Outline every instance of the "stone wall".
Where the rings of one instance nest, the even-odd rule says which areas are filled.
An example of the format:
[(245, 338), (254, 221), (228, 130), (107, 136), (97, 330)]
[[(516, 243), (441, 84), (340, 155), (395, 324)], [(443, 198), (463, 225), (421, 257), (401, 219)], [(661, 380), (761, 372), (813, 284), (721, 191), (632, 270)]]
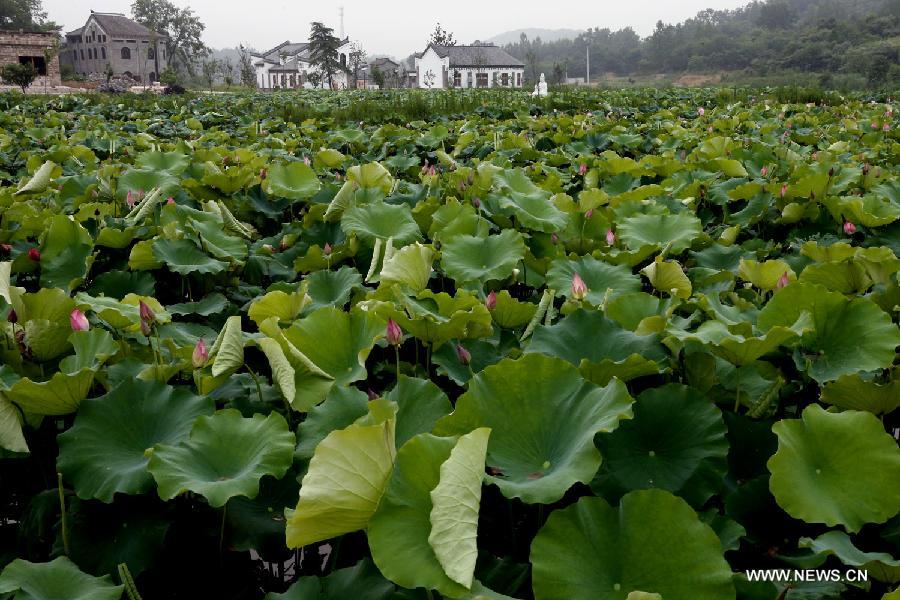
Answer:
[[(40, 32), (0, 30), (0, 68), (8, 64), (16, 64), (20, 62), (20, 57), (44, 57), (44, 51), (52, 46), (58, 34), (52, 32)], [(52, 60), (46, 65), (47, 75), (38, 77), (31, 87), (56, 86), (61, 85), (60, 76), (60, 66), (58, 56), (54, 56)]]

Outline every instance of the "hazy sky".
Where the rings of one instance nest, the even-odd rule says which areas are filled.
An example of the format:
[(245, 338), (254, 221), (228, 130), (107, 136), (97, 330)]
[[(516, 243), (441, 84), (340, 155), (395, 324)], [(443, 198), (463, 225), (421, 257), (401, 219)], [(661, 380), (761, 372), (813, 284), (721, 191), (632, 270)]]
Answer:
[[(616, 29), (631, 25), (642, 37), (652, 32), (656, 21), (678, 22), (706, 8), (733, 8), (746, 4), (749, 0), (459, 0), (440, 1), (420, 0), (259, 0), (238, 2), (234, 0), (173, 0), (176, 5), (191, 7), (206, 25), (205, 42), (214, 48), (231, 47), (244, 43), (259, 49), (268, 49), (285, 40), (298, 41), (307, 39), (310, 21), (322, 21), (339, 30), (339, 7), (344, 6), (346, 34), (361, 42), (370, 55), (389, 54), (403, 59), (413, 52), (422, 50), (429, 35), (438, 21), (462, 42), (488, 38), (507, 31), (524, 28), (560, 28), (583, 29), (595, 26)], [(131, 0), (43, 0), (44, 7), (50, 19), (62, 25), (67, 32), (83, 25), (91, 11), (130, 13)]]

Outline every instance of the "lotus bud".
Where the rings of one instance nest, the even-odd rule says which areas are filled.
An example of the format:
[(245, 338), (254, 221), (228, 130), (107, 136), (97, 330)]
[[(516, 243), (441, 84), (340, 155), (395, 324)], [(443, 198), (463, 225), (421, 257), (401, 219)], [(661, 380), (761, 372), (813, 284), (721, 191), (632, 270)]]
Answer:
[(402, 340), (403, 333), (398, 323), (394, 319), (389, 319), (386, 328), (386, 336), (388, 343), (394, 346), (399, 346)]
[(559, 238), (557, 234), (556, 233), (552, 233), (554, 234), (551, 234), (551, 243), (555, 245), (556, 244), (559, 242)]
[(308, 166), (311, 164), (310, 158), (308, 156), (304, 156), (303, 163)]
[(608, 229), (606, 233), (606, 241), (609, 246), (611, 246), (615, 245), (616, 240), (616, 236), (613, 230), (612, 229)]
[(3, 243), (5, 244), (0, 244), (0, 250), (1, 250), (5, 253), (9, 253), (12, 251), (12, 247), (13, 248), (11, 244), (7, 244)]
[(497, 296), (495, 291), (491, 291), (486, 298), (485, 303), (485, 307), (490, 311), (495, 310), (497, 303)]
[(371, 388), (367, 388), (367, 396), (369, 401), (374, 401), (378, 399), (379, 397), (378, 393), (371, 389)]
[(705, 114), (705, 109), (704, 107), (700, 107), (698, 110), (698, 113), (700, 117), (703, 117)]
[(471, 362), (471, 354), (466, 348), (459, 344), (457, 344), (456, 349), (457, 358), (461, 364), (465, 365), (469, 365)]
[(780, 196), (782, 199), (785, 198), (786, 194), (788, 190), (788, 186), (786, 183), (782, 185), (780, 192)]
[(588, 209), (585, 213), (585, 220), (590, 220), (592, 217), (594, 213), (593, 209)]
[(141, 320), (140, 325), (140, 330), (143, 335), (149, 337), (151, 333), (151, 327), (149, 323), (145, 320)]
[(36, 262), (40, 262), (41, 258), (41, 254), (38, 248), (35, 247), (28, 250), (28, 258), (32, 261)]
[(761, 169), (760, 173), (761, 177), (765, 178), (767, 176), (768, 172), (768, 168), (765, 166), (764, 165)]
[(323, 253), (326, 257), (331, 255), (333, 249), (332, 248), (331, 244), (326, 242), (323, 248)]
[(846, 235), (852, 235), (858, 230), (854, 223), (850, 221), (846, 221), (843, 226), (843, 230)]
[(878, 129), (878, 125), (877, 123), (873, 121), (871, 124), (871, 128), (872, 130), (876, 130)]
[(572, 280), (571, 289), (571, 293), (573, 298), (580, 301), (584, 299), (587, 295), (589, 290), (586, 284), (579, 274), (575, 273)]
[(70, 314), (70, 323), (72, 330), (76, 332), (83, 331), (88, 331), (90, 326), (87, 318), (81, 310), (74, 308)]
[(130, 189), (127, 193), (125, 201), (129, 208), (133, 208), (136, 202), (133, 193)]
[(267, 175), (267, 170), (266, 168), (262, 168), (259, 175), (260, 177), (260, 179), (266, 179)]
[(891, 124), (885, 123), (882, 128), (884, 132), (889, 132), (891, 128), (890, 125)]
[(176, 203), (173, 197), (169, 197), (167, 200), (166, 204), (168, 205), (172, 205), (176, 204)]
[(580, 176), (584, 176), (587, 172), (587, 165), (583, 163), (579, 165), (579, 167), (578, 172)]
[(139, 303), (139, 312), (141, 320), (151, 324), (156, 321), (156, 316), (154, 312), (148, 304), (147, 305), (142, 299)]
[(476, 197), (472, 199), (472, 203), (475, 208), (478, 209), (481, 207), (481, 202), (479, 198)]
[(192, 363), (195, 369), (201, 368), (208, 362), (209, 354), (206, 344), (202, 338), (198, 340), (192, 354)]
[(828, 172), (829, 178), (833, 178), (835, 172), (833, 167), (831, 167)]
[(787, 286), (790, 282), (787, 270), (778, 280), (776, 284), (776, 289), (781, 289)]
[(16, 324), (18, 321), (18, 317), (17, 313), (14, 309), (10, 309), (10, 310), (7, 316), (7, 321), (12, 324)]

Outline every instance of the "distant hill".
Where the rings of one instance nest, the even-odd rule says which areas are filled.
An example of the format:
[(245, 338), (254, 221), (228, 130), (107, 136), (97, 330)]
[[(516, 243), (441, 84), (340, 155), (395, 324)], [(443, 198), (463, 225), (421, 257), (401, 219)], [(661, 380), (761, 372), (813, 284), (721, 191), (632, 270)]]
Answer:
[(584, 31), (572, 29), (555, 29), (529, 28), (510, 31), (497, 35), (486, 40), (501, 45), (519, 43), (521, 34), (525, 33), (529, 40), (533, 40), (539, 37), (545, 42), (551, 42), (566, 39), (574, 39), (580, 35)]

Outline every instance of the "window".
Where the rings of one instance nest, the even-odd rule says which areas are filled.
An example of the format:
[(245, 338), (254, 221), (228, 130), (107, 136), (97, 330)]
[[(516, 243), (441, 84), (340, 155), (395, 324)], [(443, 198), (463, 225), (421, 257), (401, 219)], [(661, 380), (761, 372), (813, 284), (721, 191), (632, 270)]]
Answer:
[(509, 86), (509, 74), (505, 72), (504, 71), (501, 78), (502, 82), (502, 86), (507, 87)]
[(521, 87), (522, 85), (522, 73), (520, 72), (516, 74), (516, 87)]
[(346, 54), (342, 53), (340, 55), (340, 63), (342, 67), (346, 67), (347, 59), (347, 58)]
[(488, 87), (488, 73), (476, 73), (476, 87), (482, 88), (483, 86), (484, 88)]
[(458, 88), (462, 87), (461, 80), (462, 80), (460, 71), (454, 71), (453, 80), (453, 87)]
[(39, 76), (40, 75), (47, 75), (46, 61), (43, 56), (19, 56), (19, 64), (31, 64)]
[(150, 60), (154, 60), (156, 56), (155, 50), (153, 47), (149, 47), (151, 48), (148, 48), (147, 58)]
[(81, 49), (80, 52), (81, 59), (82, 61), (85, 60), (85, 56), (84, 49)]
[(124, 46), (121, 50), (121, 59), (126, 60), (130, 60), (131, 58), (131, 53), (130, 48)]
[(101, 47), (101, 55), (104, 60), (107, 58), (106, 53), (105, 47)]

